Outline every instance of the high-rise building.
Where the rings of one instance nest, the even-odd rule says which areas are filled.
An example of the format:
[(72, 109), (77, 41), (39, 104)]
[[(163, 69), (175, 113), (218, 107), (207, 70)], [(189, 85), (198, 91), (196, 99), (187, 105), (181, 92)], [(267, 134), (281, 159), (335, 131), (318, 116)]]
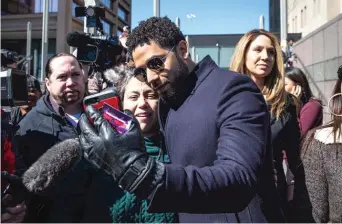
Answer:
[(302, 37), (304, 37), (337, 16), (342, 12), (342, 0), (287, 0), (287, 12), (288, 28), (288, 32), (297, 33), (302, 33)]
[(269, 31), (271, 32), (280, 33), (280, 0), (269, 0)]
[[(31, 64), (31, 68), (38, 68), (32, 73), (40, 78), (41, 64), (40, 66), (41, 50), (42, 26), (42, 16), (44, 0), (1, 0), (1, 47), (7, 49), (14, 51), (22, 55), (26, 55), (26, 37), (27, 23), (31, 21), (32, 27), (32, 56), (36, 50), (37, 54), (37, 65)], [(83, 32), (84, 29), (83, 18), (75, 17), (74, 9), (78, 6), (84, 6), (84, 1), (80, 0), (49, 0), (48, 46), (48, 58), (58, 52), (70, 52), (70, 48), (66, 42), (66, 37), (69, 32), (74, 31), (78, 31)], [(105, 7), (105, 18), (101, 20), (104, 32), (109, 35), (119, 35), (123, 32), (123, 27), (127, 25), (131, 26), (131, 0), (101, 0), (99, 5)]]

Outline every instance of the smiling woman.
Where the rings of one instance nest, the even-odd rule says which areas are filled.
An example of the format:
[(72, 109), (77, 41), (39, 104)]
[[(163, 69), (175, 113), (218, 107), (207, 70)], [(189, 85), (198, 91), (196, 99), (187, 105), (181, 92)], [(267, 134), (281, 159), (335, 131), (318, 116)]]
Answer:
[[(104, 74), (105, 78), (115, 86), (119, 92), (122, 110), (130, 110), (137, 119), (140, 125), (144, 138), (146, 150), (148, 154), (164, 163), (168, 163), (169, 161), (168, 156), (163, 149), (165, 148), (159, 132), (158, 118), (158, 114), (157, 110), (158, 106), (158, 94), (150, 87), (146, 83), (141, 81), (134, 77), (133, 71), (134, 70), (122, 65), (112, 69), (106, 70)], [(120, 199), (115, 201), (111, 207), (111, 215), (114, 223), (120, 222), (159, 223), (177, 222), (176, 215), (173, 213), (148, 213), (147, 210), (148, 206), (145, 200), (141, 201), (134, 195), (117, 188), (117, 193), (121, 195)]]

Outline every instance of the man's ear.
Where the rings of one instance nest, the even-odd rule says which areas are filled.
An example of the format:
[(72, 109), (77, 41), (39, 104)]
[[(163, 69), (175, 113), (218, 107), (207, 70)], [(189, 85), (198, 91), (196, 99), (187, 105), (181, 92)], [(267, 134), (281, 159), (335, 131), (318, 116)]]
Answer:
[(177, 50), (178, 52), (182, 59), (183, 58), (185, 60), (189, 58), (189, 46), (187, 42), (188, 41), (182, 40), (178, 43)]
[(50, 85), (51, 83), (49, 79), (47, 78), (45, 78), (45, 87), (50, 93)]

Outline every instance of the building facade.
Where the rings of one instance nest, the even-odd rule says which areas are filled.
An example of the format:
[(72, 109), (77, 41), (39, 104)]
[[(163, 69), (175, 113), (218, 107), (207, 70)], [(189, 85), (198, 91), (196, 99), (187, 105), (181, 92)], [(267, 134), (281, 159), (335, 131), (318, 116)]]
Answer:
[[(42, 22), (42, 16), (44, 0), (1, 0), (1, 48), (15, 51), (20, 55), (26, 55), (27, 23), (31, 21), (32, 27), (32, 47), (31, 55), (36, 56), (31, 62), (31, 73), (42, 80), (41, 73), (41, 54)], [(84, 32), (84, 18), (75, 17), (75, 8), (79, 6), (84, 6), (84, 1), (80, 0), (49, 0), (48, 47), (48, 58), (58, 52), (70, 52), (70, 48), (66, 42), (66, 37), (69, 32), (74, 31)], [(120, 35), (126, 25), (130, 26), (131, 22), (131, 0), (101, 0), (99, 5), (105, 8), (105, 18), (101, 19), (103, 26), (103, 31), (108, 35)]]
[(324, 122), (328, 122), (331, 118), (326, 106), (329, 100), (332, 95), (332, 91), (337, 79), (337, 70), (342, 64), (342, 13), (328, 22), (296, 42), (292, 51), (296, 54), (296, 58), (294, 66), (301, 68), (306, 74), (310, 83), (311, 88), (315, 96), (322, 100), (324, 107)]
[(287, 10), (288, 28), (288, 32), (295, 33), (302, 33), (303, 38), (307, 35), (333, 19), (341, 13), (342, 13), (342, 0), (287, 0)]

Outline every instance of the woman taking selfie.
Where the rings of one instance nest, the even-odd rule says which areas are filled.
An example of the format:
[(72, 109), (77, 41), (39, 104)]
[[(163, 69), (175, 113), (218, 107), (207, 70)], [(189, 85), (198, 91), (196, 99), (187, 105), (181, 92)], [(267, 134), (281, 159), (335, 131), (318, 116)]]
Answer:
[[(159, 131), (158, 118), (158, 114), (157, 110), (158, 106), (158, 94), (150, 87), (145, 83), (140, 81), (133, 76), (133, 70), (122, 65), (106, 71), (104, 75), (106, 79), (116, 87), (120, 96), (122, 110), (130, 110), (138, 120), (142, 132), (144, 136), (146, 150), (148, 154), (158, 159), (164, 163), (168, 163), (169, 161), (167, 154), (163, 151), (163, 142)], [(147, 213), (148, 206), (147, 201), (137, 199), (135, 195), (124, 191), (118, 187), (116, 190), (110, 189), (110, 192), (115, 192), (115, 196), (111, 200), (113, 202), (109, 212), (112, 218), (112, 222), (139, 223), (164, 223), (177, 222), (177, 217), (175, 213)], [(112, 181), (112, 177), (108, 176), (108, 181)]]
[(298, 119), (302, 137), (306, 135), (308, 131), (312, 129), (321, 125), (323, 120), (323, 109), (321, 103), (318, 99), (314, 97), (311, 90), (307, 79), (304, 73), (299, 68), (293, 67), (287, 67), (285, 70), (286, 75), (285, 80), (285, 91), (292, 94), (299, 99), (301, 104), (299, 110), (300, 111)]
[(268, 105), (271, 117), (270, 123), (271, 125), (271, 139), (273, 150), (274, 165), (277, 173), (276, 178), (277, 189), (281, 197), (285, 213), (287, 217), (288, 204), (287, 203), (287, 184), (282, 164), (283, 160), (283, 150), (286, 152), (290, 169), (294, 173), (299, 157), (299, 151), (300, 135), (296, 113), (296, 108), (290, 95), (285, 92), (284, 87), (284, 71), (282, 53), (277, 39), (273, 34), (266, 31), (257, 29), (246, 33), (240, 40), (237, 45), (231, 60), (230, 69), (237, 72), (250, 76), (262, 93)]

